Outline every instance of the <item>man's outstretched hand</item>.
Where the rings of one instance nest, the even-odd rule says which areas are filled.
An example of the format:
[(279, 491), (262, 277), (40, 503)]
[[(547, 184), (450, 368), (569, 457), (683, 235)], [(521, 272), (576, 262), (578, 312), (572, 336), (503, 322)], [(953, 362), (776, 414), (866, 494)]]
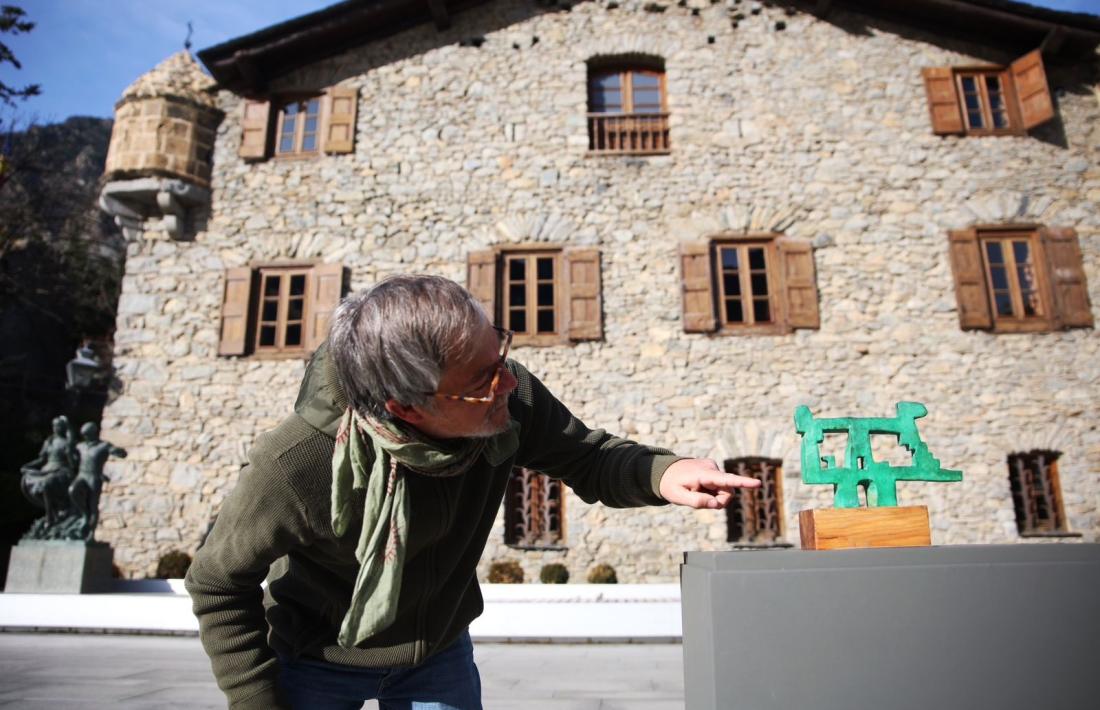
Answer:
[(666, 470), (661, 480), (659, 492), (664, 499), (671, 503), (701, 509), (714, 509), (725, 508), (733, 496), (731, 492), (734, 488), (756, 488), (762, 484), (758, 479), (722, 472), (713, 460), (705, 459), (684, 459), (675, 462)]

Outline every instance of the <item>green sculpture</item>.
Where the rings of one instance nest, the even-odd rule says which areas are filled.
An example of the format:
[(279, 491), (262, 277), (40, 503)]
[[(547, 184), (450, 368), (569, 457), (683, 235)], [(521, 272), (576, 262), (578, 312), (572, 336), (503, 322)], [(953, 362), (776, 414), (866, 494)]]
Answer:
[[(961, 481), (962, 471), (943, 469), (919, 437), (915, 419), (928, 415), (926, 407), (918, 402), (898, 402), (895, 418), (848, 418), (816, 419), (805, 405), (797, 407), (794, 418), (797, 432), (802, 436), (801, 449), (802, 478), (806, 484), (832, 484), (834, 488), (834, 508), (855, 508), (860, 506), (858, 487), (864, 488), (868, 507), (897, 506), (896, 482), (918, 480), (938, 482)], [(912, 466), (893, 466), (886, 462), (875, 461), (872, 455), (871, 435), (894, 435), (912, 456)], [(837, 467), (834, 456), (821, 456), (820, 447), (826, 433), (847, 433), (844, 467)]]

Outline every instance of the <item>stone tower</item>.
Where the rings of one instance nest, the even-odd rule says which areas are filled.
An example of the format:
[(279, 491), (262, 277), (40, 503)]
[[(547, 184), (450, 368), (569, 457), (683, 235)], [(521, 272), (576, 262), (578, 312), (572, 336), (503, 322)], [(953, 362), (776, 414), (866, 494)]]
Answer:
[(183, 240), (189, 238), (195, 209), (210, 205), (209, 183), (216, 128), (223, 115), (216, 105), (215, 81), (206, 75), (188, 51), (181, 51), (171, 56), (126, 89), (115, 107), (115, 121), (106, 162), (105, 183), (100, 198), (100, 207), (114, 217), (128, 239), (135, 239), (145, 232), (166, 234), (169, 239)]

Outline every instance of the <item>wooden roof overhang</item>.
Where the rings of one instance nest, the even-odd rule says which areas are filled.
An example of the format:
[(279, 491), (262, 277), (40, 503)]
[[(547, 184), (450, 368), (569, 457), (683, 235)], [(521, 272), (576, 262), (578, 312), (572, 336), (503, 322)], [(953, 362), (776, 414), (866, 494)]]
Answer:
[[(198, 55), (220, 86), (245, 96), (262, 95), (270, 81), (295, 69), (356, 47), (431, 22), (440, 30), (448, 28), (453, 15), (489, 0), (348, 0), (200, 51)], [(775, 0), (776, 4), (810, 12), (826, 20), (834, 10), (844, 10), (1019, 54), (1041, 46), (1046, 59), (1057, 61), (1093, 59), (1100, 41), (1100, 17), (1045, 9), (1012, 0)]]
[(1045, 59), (1060, 63), (1095, 59), (1096, 48), (1100, 43), (1100, 16), (1052, 10), (1010, 0), (792, 0), (779, 3), (807, 11), (827, 20), (833, 11), (842, 10), (890, 21), (944, 36), (1018, 54), (1041, 47)]
[(408, 29), (431, 22), (440, 30), (448, 28), (455, 13), (483, 3), (488, 0), (346, 0), (330, 6), (199, 51), (198, 56), (221, 87), (246, 96), (262, 95), (270, 81), (295, 69), (367, 43), (397, 34)]

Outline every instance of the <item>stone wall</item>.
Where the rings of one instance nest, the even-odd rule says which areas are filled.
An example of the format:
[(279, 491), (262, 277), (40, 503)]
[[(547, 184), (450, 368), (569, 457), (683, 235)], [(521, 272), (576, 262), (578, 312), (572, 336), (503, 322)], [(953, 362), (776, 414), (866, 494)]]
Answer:
[[(1005, 462), (1009, 452), (1047, 446), (1062, 451), (1060, 474), (1068, 526), (1091, 542), (1100, 534), (1100, 440), (1092, 417), (1100, 370), (1100, 341), (1092, 329), (1027, 336), (960, 331), (947, 249), (947, 230), (1021, 221), (1078, 229), (1093, 304), (1100, 303), (1100, 116), (1091, 67), (1047, 67), (1059, 117), (1025, 137), (937, 137), (931, 133), (921, 67), (1012, 60), (1007, 56), (835, 12), (828, 21), (749, 3), (691, 4), (647, 12), (640, 2), (584, 3), (556, 12), (528, 2), (500, 2), (458, 15), (447, 32), (422, 27), (303, 69), (280, 80), (275, 91), (341, 84), (360, 89), (355, 154), (246, 164), (238, 158), (240, 98), (223, 91), (215, 151), (211, 218), (190, 244), (147, 238), (130, 246), (115, 343), (124, 391), (106, 411), (104, 437), (132, 450), (103, 494), (103, 538), (116, 545), (118, 563), (129, 577), (151, 573), (159, 554), (173, 548), (193, 550), (230, 487), (253, 439), (290, 411), (304, 363), (216, 356), (224, 270), (262, 260), (312, 257), (349, 266), (354, 290), (397, 272), (436, 272), (464, 282), (466, 253), (498, 244), (544, 241), (601, 248), (604, 341), (513, 351), (585, 422), (693, 456), (763, 455), (782, 459), (786, 538), (797, 544), (797, 510), (829, 504), (829, 491), (801, 485), (792, 413), (800, 402), (824, 416), (889, 416), (900, 399), (928, 403), (920, 433), (944, 466), (965, 471), (962, 484), (901, 484), (899, 501), (930, 506), (936, 544), (1018, 542)], [(748, 226), (775, 227), (814, 242), (822, 328), (779, 336), (688, 335), (681, 328), (677, 244)], [(682, 550), (726, 549), (724, 512), (671, 508), (613, 510), (567, 497), (567, 552), (521, 552), (504, 547), (498, 527), (482, 560), (519, 558), (532, 580), (546, 561), (564, 561), (578, 582), (595, 562), (611, 562), (623, 582), (674, 582)], [(672, 153), (652, 159), (586, 156), (586, 61), (599, 55), (638, 52), (661, 56), (666, 64)], [(478, 47), (458, 44), (475, 35), (485, 39)]]

